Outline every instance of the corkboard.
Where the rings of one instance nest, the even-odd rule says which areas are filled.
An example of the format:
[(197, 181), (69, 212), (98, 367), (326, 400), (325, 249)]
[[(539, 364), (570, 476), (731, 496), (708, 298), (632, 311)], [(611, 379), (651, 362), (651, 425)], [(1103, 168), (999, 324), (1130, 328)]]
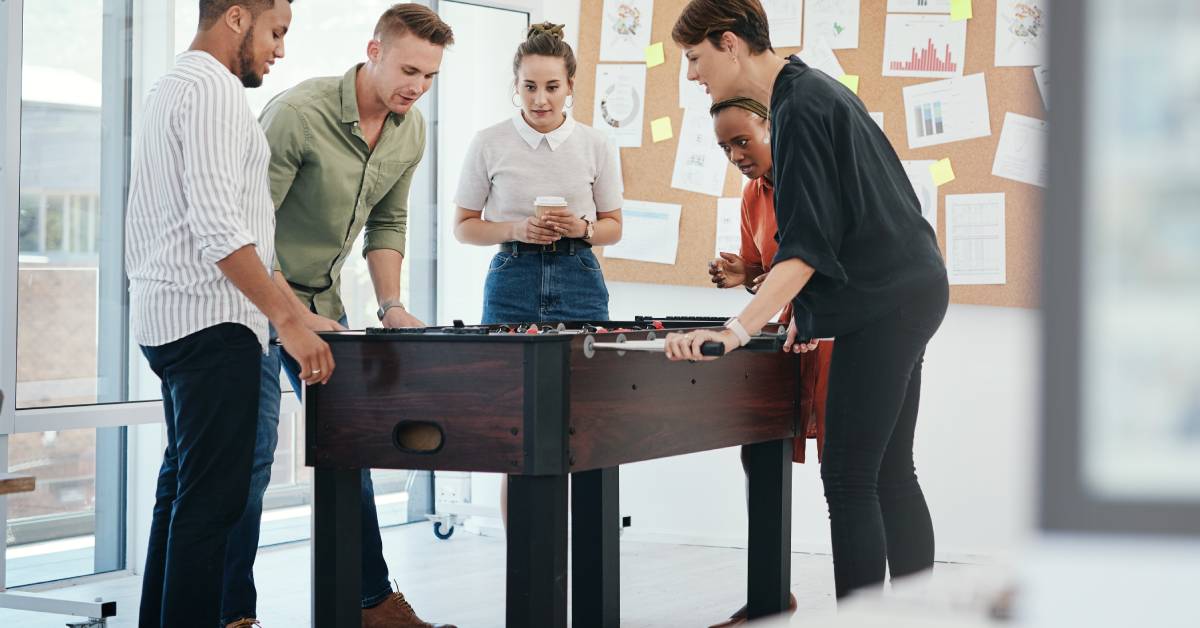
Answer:
[[(885, 130), (902, 160), (935, 160), (950, 157), (957, 179), (939, 188), (937, 237), (945, 253), (945, 194), (1005, 193), (1007, 284), (996, 286), (952, 286), (951, 299), (954, 303), (1017, 307), (1037, 307), (1042, 192), (1041, 188), (990, 175), (1006, 112), (1013, 112), (1040, 119), (1046, 118), (1031, 67), (994, 67), (996, 0), (974, 0), (974, 18), (968, 21), (964, 75), (985, 72), (992, 135), (986, 137), (919, 149), (908, 149), (902, 91), (904, 87), (938, 79), (883, 77), (881, 73), (886, 12), (885, 0), (864, 0), (860, 6), (859, 48), (834, 51), (846, 73), (860, 75), (859, 95), (870, 112), (884, 112)], [(642, 147), (621, 149), (626, 199), (682, 204), (679, 249), (675, 266), (614, 259), (603, 261), (606, 278), (617, 281), (711, 287), (705, 268), (715, 247), (716, 197), (670, 188), (677, 141), (651, 142), (649, 121), (668, 115), (677, 136), (682, 120), (677, 84), (681, 52), (670, 39), (670, 28), (688, 0), (655, 0), (651, 42), (664, 42), (667, 62), (648, 70)], [(602, 0), (581, 0), (579, 43), (574, 115), (582, 122), (592, 124), (596, 68), (599, 58)], [(731, 166), (727, 171), (724, 196), (739, 197), (743, 178)], [(793, 47), (776, 50), (785, 56), (799, 51)]]

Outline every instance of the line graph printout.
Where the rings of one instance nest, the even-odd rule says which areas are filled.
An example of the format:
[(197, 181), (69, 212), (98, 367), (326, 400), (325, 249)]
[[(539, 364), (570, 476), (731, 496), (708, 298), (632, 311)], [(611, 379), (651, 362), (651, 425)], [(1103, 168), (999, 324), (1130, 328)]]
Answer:
[(1045, 148), (1048, 137), (1048, 124), (1044, 121), (1007, 111), (1004, 121), (992, 169), (993, 175), (1045, 188), (1047, 183), (1047, 172), (1045, 156)]

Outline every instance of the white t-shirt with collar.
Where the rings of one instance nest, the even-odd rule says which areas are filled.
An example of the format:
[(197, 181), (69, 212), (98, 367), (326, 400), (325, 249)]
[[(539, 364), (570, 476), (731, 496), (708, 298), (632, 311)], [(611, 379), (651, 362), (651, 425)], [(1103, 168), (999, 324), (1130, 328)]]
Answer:
[(467, 153), (456, 196), (456, 204), (465, 209), (482, 212), (485, 220), (497, 222), (522, 220), (534, 214), (534, 201), (539, 196), (563, 196), (573, 213), (595, 221), (597, 212), (608, 212), (620, 209), (623, 204), (623, 184), (619, 170), (617, 148), (606, 136), (568, 116), (559, 128), (545, 134), (532, 129), (518, 111), (514, 117), (485, 129), (476, 134)]

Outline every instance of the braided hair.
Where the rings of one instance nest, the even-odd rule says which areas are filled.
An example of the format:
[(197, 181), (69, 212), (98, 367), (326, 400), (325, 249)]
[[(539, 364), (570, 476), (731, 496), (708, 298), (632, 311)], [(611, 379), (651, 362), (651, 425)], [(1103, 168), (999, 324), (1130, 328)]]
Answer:
[(747, 97), (737, 96), (718, 101), (710, 107), (710, 115), (714, 117), (723, 110), (730, 108), (740, 108), (755, 114), (767, 121), (770, 117), (767, 107), (755, 99)]

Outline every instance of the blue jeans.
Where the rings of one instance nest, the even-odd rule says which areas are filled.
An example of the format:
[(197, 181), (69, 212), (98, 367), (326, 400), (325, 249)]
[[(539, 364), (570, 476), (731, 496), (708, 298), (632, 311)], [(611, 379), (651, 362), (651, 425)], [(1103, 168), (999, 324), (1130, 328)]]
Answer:
[[(253, 567), (258, 547), (264, 495), (268, 486), (277, 443), (281, 393), (279, 374), (282, 365), (299, 399), (303, 387), (299, 377), (299, 365), (277, 345), (272, 344), (269, 354), (261, 358), (261, 380), (258, 419), (249, 494), (241, 517), (231, 531), (225, 557), (224, 595), (222, 602), (222, 625), (246, 617), (255, 617), (257, 596), (253, 575)], [(391, 594), (388, 570), (382, 551), (382, 542), (369, 469), (362, 471), (362, 532), (363, 554), (362, 562), (363, 608), (375, 607)], [(344, 316), (339, 322), (344, 326), (347, 322)]]
[(491, 261), (485, 283), (482, 324), (562, 321), (600, 321), (608, 319), (608, 293), (600, 266), (590, 248), (577, 248), (573, 254), (523, 253), (498, 252)]
[(258, 413), (261, 347), (255, 335), (244, 325), (225, 322), (164, 345), (140, 348), (160, 381), (168, 442), (158, 479), (139, 609), (139, 627), (210, 628), (220, 619), (223, 560), (230, 531), (245, 509), (254, 449), (255, 418)]

